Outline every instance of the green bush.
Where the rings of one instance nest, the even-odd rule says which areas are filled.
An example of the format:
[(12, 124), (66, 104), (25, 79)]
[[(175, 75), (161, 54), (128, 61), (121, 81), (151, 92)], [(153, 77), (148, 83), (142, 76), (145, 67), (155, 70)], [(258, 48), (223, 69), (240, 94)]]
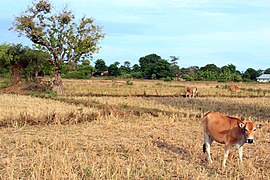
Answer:
[(172, 78), (170, 77), (165, 77), (167, 78), (163, 78), (163, 81), (167, 82), (172, 81)]
[(142, 79), (143, 77), (143, 73), (141, 72), (135, 72), (131, 73), (132, 77), (138, 79)]
[(0, 77), (3, 78), (11, 78), (11, 74), (9, 73), (0, 73)]
[(85, 79), (89, 78), (86, 74), (80, 71), (73, 71), (69, 72), (67, 74), (63, 75), (63, 77), (68, 79), (72, 78), (77, 79)]
[(235, 83), (236, 82), (240, 82), (244, 80), (243, 79), (241, 75), (235, 75), (234, 78)]
[(244, 77), (243, 82), (252, 82), (252, 80), (250, 79), (245, 78)]
[(192, 79), (192, 77), (187, 74), (183, 74), (181, 77), (181, 78), (186, 80), (187, 81), (191, 81)]
[(156, 74), (152, 74), (151, 79), (155, 80), (157, 78)]
[(10, 85), (11, 85), (10, 79), (5, 79), (7, 80), (0, 81), (0, 88), (4, 88), (9, 86)]
[(125, 74), (121, 76), (126, 79), (130, 79), (133, 78), (132, 74)]

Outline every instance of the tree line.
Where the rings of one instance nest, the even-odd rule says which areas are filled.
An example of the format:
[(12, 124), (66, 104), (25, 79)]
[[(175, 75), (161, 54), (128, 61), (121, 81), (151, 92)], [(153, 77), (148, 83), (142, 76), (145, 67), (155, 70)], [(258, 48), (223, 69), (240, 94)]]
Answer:
[[(231, 64), (219, 67), (214, 64), (208, 64), (202, 67), (192, 66), (187, 68), (181, 67), (178, 64), (179, 58), (175, 56), (171, 56), (168, 60), (162, 58), (156, 54), (150, 54), (139, 58), (138, 63), (131, 66), (130, 62), (126, 61), (122, 64), (117, 61), (109, 65), (107, 65), (105, 60), (101, 59), (97, 59), (94, 63), (94, 65), (91, 65), (90, 60), (83, 60), (76, 62), (70, 62), (62, 63), (59, 67), (59, 72), (63, 78), (69, 78), (86, 79), (95, 76), (100, 76), (104, 75), (112, 77), (132, 78), (141, 79), (163, 79), (168, 81), (174, 78), (180, 78), (189, 81), (195, 80), (214, 81), (226, 82), (227, 81), (233, 81), (237, 82), (242, 81), (255, 81), (257, 77), (263, 73), (270, 73), (270, 67), (264, 71), (251, 68), (246, 69), (244, 72), (240, 72), (235, 65)], [(2, 77), (11, 77), (12, 84), (18, 83), (21, 79), (32, 80), (38, 76), (46, 76), (44, 75), (53, 76), (54, 74), (54, 66), (52, 58), (50, 54), (39, 50), (35, 50), (21, 44), (5, 44), (0, 44), (0, 72)]]
[[(66, 7), (59, 10), (54, 8), (49, 0), (39, 0), (33, 2), (24, 12), (14, 18), (13, 26), (9, 29), (28, 38), (33, 44), (33, 48), (28, 47), (21, 44), (7, 44), (9, 43), (0, 44), (0, 76), (11, 77), (12, 84), (16, 84), (23, 79), (32, 80), (39, 76), (49, 75), (54, 77), (52, 90), (58, 93), (62, 92), (62, 84), (61, 77), (70, 78), (88, 78), (94, 76), (108, 75), (114, 77), (154, 79), (158, 79), (171, 80), (176, 77), (186, 80), (205, 80), (228, 81), (250, 81), (255, 80), (263, 71), (249, 68), (243, 73), (237, 70), (235, 65), (229, 64), (222, 67), (218, 67), (214, 64), (208, 64), (203, 67), (194, 66), (186, 68), (179, 67), (178, 62), (179, 58), (173, 55), (168, 59), (164, 59), (156, 54), (150, 54), (139, 58), (139, 62), (131, 66), (130, 61), (125, 61), (122, 65), (117, 61), (110, 65), (106, 65), (106, 61), (102, 59), (96, 60), (93, 66), (90, 63), (94, 53), (98, 52), (100, 48), (99, 43), (105, 36), (101, 27), (94, 22), (93, 18), (83, 17), (79, 19), (75, 19), (73, 12)], [(264, 73), (270, 73), (269, 67)]]

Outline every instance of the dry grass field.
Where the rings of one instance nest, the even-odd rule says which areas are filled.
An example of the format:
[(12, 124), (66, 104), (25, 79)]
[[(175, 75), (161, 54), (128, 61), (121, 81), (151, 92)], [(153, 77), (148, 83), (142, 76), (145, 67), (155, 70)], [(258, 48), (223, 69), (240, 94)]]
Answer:
[[(124, 80), (64, 80), (65, 95), (47, 98), (26, 95), (6, 94), (0, 94), (0, 179), (270, 179), (270, 91), (270, 84), (244, 83), (236, 84), (243, 90), (239, 93), (231, 92), (222, 88), (215, 88), (218, 83), (224, 87), (225, 83), (205, 82), (187, 82), (171, 81), (173, 82), (139, 80), (128, 82)], [(255, 143), (251, 145), (244, 145), (243, 165), (239, 164), (236, 148), (231, 149), (226, 169), (222, 169), (223, 145), (212, 143), (212, 156), (214, 163), (210, 165), (206, 163), (206, 155), (202, 152), (203, 138), (203, 130), (201, 120), (202, 115), (208, 111), (218, 111), (228, 115), (242, 117), (264, 125), (261, 129), (257, 131)], [(184, 98), (182, 90), (188, 86), (197, 86), (201, 97), (193, 98)]]

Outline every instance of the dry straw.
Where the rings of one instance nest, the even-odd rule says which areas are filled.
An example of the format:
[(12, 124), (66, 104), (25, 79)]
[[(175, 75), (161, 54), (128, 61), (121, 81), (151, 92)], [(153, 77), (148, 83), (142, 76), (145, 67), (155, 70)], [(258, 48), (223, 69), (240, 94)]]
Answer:
[[(270, 157), (269, 153), (270, 133), (269, 117), (270, 103), (267, 97), (255, 98), (212, 97), (184, 98), (177, 96), (154, 97), (132, 96), (132, 94), (143, 94), (144, 89), (147, 93), (156, 95), (157, 89), (159, 96), (177, 94), (186, 86), (197, 85), (202, 94), (214, 95), (218, 92), (231, 96), (229, 92), (223, 89), (215, 89), (215, 83), (195, 83), (152, 81), (133, 81), (133, 85), (128, 85), (123, 81), (104, 81), (94, 80), (76, 81), (65, 81), (66, 96), (62, 96), (51, 99), (45, 99), (27, 96), (0, 94), (0, 179), (269, 179), (270, 169)], [(229, 115), (249, 118), (264, 125), (262, 129), (257, 131), (257, 137), (254, 145), (244, 145), (244, 165), (239, 165), (236, 148), (231, 150), (226, 169), (220, 168), (223, 155), (223, 146), (213, 142), (212, 152), (213, 164), (208, 166), (205, 156), (202, 151), (203, 135), (201, 117), (207, 110), (219, 111)], [(249, 84), (239, 84), (239, 86), (249, 88)], [(269, 85), (257, 85), (261, 88), (269, 88)], [(108, 96), (91, 96), (91, 94), (103, 94)], [(117, 94), (121, 96), (110, 96)], [(247, 94), (252, 92), (247, 90)]]

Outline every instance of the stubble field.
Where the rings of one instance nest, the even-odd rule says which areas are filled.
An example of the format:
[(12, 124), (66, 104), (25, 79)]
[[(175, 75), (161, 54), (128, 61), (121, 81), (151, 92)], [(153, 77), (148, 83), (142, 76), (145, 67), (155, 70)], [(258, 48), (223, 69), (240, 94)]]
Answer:
[[(226, 83), (204, 82), (184, 82), (174, 81), (170, 82), (138, 80), (139, 81), (112, 80), (64, 80), (65, 95), (55, 97), (41, 97), (11, 94), (0, 94), (0, 179), (138, 179), (270, 179), (270, 122), (270, 84), (244, 83), (235, 84), (242, 89), (241, 93), (231, 92), (224, 88), (214, 88), (218, 84), (224, 87)], [(212, 150), (213, 165), (207, 164), (205, 155), (202, 151), (203, 139), (203, 130), (201, 120), (202, 115), (208, 111), (218, 111), (231, 116), (243, 117), (247, 120), (250, 119), (254, 122), (263, 124), (262, 129), (258, 130), (254, 145), (244, 145), (243, 165), (239, 165), (236, 148), (231, 149), (226, 169), (222, 169), (223, 145), (213, 143)], [(184, 98), (182, 90), (188, 86), (197, 86), (201, 97), (193, 98)]]

